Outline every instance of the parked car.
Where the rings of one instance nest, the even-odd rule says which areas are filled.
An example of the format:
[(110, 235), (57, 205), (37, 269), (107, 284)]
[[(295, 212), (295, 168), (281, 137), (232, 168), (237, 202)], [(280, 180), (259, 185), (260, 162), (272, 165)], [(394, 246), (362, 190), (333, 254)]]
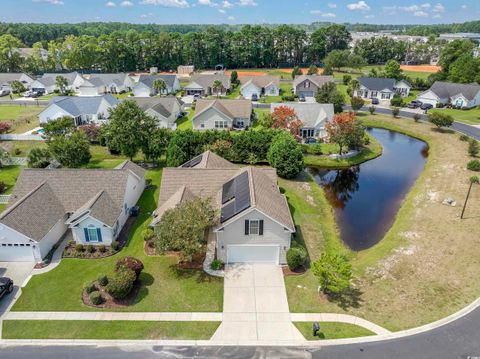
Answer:
[(317, 142), (318, 141), (314, 138), (309, 138), (305, 139), (304, 143), (307, 144), (316, 144)]
[(304, 95), (302, 93), (299, 97), (299, 101), (301, 102), (305, 102), (306, 100)]
[(5, 96), (9, 94), (10, 94), (10, 90), (6, 89), (2, 89), (1, 91), (0, 89), (0, 97)]
[(258, 95), (256, 94), (252, 94), (251, 99), (253, 101), (258, 101)]
[(199, 98), (200, 100), (200, 95), (198, 94), (194, 94), (193, 96), (193, 100), (194, 102), (198, 100)]
[(426, 111), (433, 108), (433, 105), (431, 104), (426, 103), (422, 104), (420, 108), (425, 111)]
[(10, 294), (13, 290), (14, 287), (13, 280), (7, 277), (0, 277), (0, 298), (3, 298), (6, 294)]
[(379, 103), (379, 102), (378, 98), (372, 98), (371, 101), (372, 105), (378, 105)]
[(417, 100), (414, 100), (412, 101), (408, 104), (407, 105), (408, 108), (412, 108), (413, 109), (421, 107), (423, 104), (422, 102)]

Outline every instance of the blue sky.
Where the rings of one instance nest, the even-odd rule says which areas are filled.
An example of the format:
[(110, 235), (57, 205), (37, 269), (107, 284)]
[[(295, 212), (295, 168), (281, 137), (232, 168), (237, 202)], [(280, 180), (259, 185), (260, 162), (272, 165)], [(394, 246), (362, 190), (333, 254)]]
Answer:
[(116, 21), (138, 23), (260, 23), (310, 23), (314, 21), (351, 22), (393, 24), (423, 24), (461, 22), (480, 19), (480, 0), (444, 0), (440, 2), (393, 0), (271, 0), (0, 0), (2, 4), (0, 15), (0, 22), (51, 22)]

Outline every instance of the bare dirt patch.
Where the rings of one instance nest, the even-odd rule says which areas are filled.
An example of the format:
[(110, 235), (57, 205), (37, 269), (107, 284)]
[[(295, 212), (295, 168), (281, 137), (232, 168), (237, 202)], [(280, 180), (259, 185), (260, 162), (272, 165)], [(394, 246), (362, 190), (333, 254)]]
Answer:
[(434, 73), (438, 72), (442, 69), (441, 68), (440, 66), (430, 65), (401, 65), (401, 69), (405, 71), (419, 72)]

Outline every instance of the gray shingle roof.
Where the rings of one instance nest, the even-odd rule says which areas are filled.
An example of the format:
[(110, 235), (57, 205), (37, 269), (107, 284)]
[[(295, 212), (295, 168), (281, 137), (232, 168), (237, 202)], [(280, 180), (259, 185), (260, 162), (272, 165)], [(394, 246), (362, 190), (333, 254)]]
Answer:
[(40, 78), (36, 80), (41, 80), (41, 83), (45, 83), (43, 81), (46, 83), (52, 84), (51, 82), (53, 79), (53, 84), (55, 83), (56, 79), (57, 76), (61, 76), (65, 78), (67, 81), (69, 86), (73, 85), (73, 83), (77, 77), (77, 76), (81, 76), (78, 72), (74, 71), (76, 72), (64, 73), (46, 73)]
[(366, 87), (367, 89), (375, 91), (380, 91), (386, 89), (387, 89), (393, 92), (396, 82), (396, 80), (391, 78), (386, 78), (364, 77), (360, 77), (356, 80), (358, 80), (360, 84)]
[(229, 117), (233, 119), (238, 118), (250, 118), (252, 111), (252, 102), (249, 100), (239, 99), (235, 100), (221, 99), (212, 100), (202, 99), (198, 99), (196, 105), (195, 110), (195, 114), (194, 118), (205, 111), (210, 108), (214, 108), (223, 113)]
[(141, 75), (139, 79), (139, 83), (143, 83), (144, 84), (149, 88), (153, 88), (153, 84), (155, 80), (159, 79), (163, 79), (167, 85), (167, 87), (173, 88), (177, 76), (173, 74), (158, 74), (156, 75)]
[(252, 83), (258, 87), (260, 88), (264, 88), (269, 85), (272, 84), (279, 88), (280, 84), (280, 80), (279, 77), (275, 76), (265, 75), (263, 76), (246, 76), (240, 77), (240, 81), (242, 85), (242, 88), (246, 86), (247, 84)]
[(5, 85), (7, 85), (16, 80), (20, 82), (20, 78), (25, 74), (21, 73), (0, 73), (0, 86)]
[(62, 220), (67, 213), (78, 215), (89, 209), (91, 216), (112, 227), (123, 209), (124, 198), (128, 177), (131, 171), (141, 174), (143, 170), (133, 163), (123, 164), (121, 169), (108, 170), (104, 169), (23, 169), (19, 176), (8, 207), (0, 216), (0, 222), (21, 233), (37, 241), (41, 240), (59, 220)]
[(223, 87), (228, 90), (231, 86), (230, 77), (221, 73), (215, 74), (199, 74), (192, 76), (190, 83), (184, 89), (198, 89), (198, 85), (206, 91), (213, 86), (213, 83), (218, 80), (222, 82)]
[(327, 121), (332, 119), (334, 115), (334, 109), (333, 104), (326, 104), (303, 102), (290, 102), (286, 103), (273, 103), (271, 106), (271, 112), (273, 112), (277, 107), (286, 106), (293, 109), (297, 115), (298, 118), (304, 123), (304, 127), (309, 127), (314, 128), (322, 122)]
[(479, 93), (480, 89), (480, 85), (476, 84), (462, 84), (437, 81), (431, 86), (430, 90), (436, 94), (440, 98), (449, 98), (461, 94), (467, 99), (470, 100), (474, 99), (477, 94)]
[(61, 96), (53, 97), (50, 102), (50, 105), (54, 104), (58, 106), (70, 114), (75, 117), (84, 114), (97, 114), (100, 106), (104, 101), (108, 103), (110, 107), (115, 107), (119, 102), (116, 98), (109, 94), (101, 96), (84, 97), (70, 96)]
[(306, 80), (308, 80), (315, 84), (318, 87), (320, 87), (326, 83), (330, 82), (334, 82), (334, 78), (333, 76), (313, 75), (299, 75), (301, 76), (296, 76), (293, 82), (293, 87), (297, 87), (300, 84)]
[(174, 96), (167, 96), (165, 97), (150, 97), (144, 98), (136, 97), (132, 98), (144, 111), (151, 110), (159, 114), (167, 119), (176, 120), (176, 118), (171, 118), (171, 116), (180, 112), (183, 102), (178, 98)]

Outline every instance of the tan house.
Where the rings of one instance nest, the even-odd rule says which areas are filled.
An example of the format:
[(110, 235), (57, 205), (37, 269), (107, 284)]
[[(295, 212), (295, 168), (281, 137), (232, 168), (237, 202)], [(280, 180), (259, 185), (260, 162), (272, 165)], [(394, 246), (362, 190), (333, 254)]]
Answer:
[(293, 93), (301, 97), (315, 97), (321, 87), (326, 83), (330, 82), (334, 82), (333, 76), (309, 75), (299, 75), (301, 76), (296, 76), (293, 82)]
[(213, 205), (219, 212), (217, 222), (211, 230), (212, 236), (216, 242), (216, 257), (226, 263), (269, 263), (282, 264), (286, 263), (286, 253), (290, 247), (292, 234), (296, 231), (286, 198), (279, 189), (274, 168), (238, 167), (208, 150), (177, 168), (165, 168), (162, 176), (158, 206), (151, 225), (156, 226), (166, 211), (175, 207), (179, 204), (198, 197), (211, 199)]
[(196, 112), (192, 120), (193, 129), (198, 130), (219, 129), (217, 130), (238, 129), (244, 129), (250, 126), (253, 108), (250, 100), (240, 99), (242, 100), (224, 100), (220, 99), (214, 100), (199, 99), (196, 104)]
[(270, 76), (266, 75), (264, 76), (251, 76), (241, 77), (240, 81), (242, 85), (240, 89), (241, 96), (247, 99), (259, 99), (264, 96), (280, 96), (280, 82), (279, 77), (275, 76)]
[[(221, 72), (218, 73), (210, 74), (201, 74), (193, 75), (190, 81), (184, 89), (186, 95), (192, 95), (209, 96), (213, 95), (218, 96), (226, 96), (231, 87), (230, 77)], [(214, 88), (214, 84), (216, 81), (220, 81), (222, 85), (220, 88)]]

